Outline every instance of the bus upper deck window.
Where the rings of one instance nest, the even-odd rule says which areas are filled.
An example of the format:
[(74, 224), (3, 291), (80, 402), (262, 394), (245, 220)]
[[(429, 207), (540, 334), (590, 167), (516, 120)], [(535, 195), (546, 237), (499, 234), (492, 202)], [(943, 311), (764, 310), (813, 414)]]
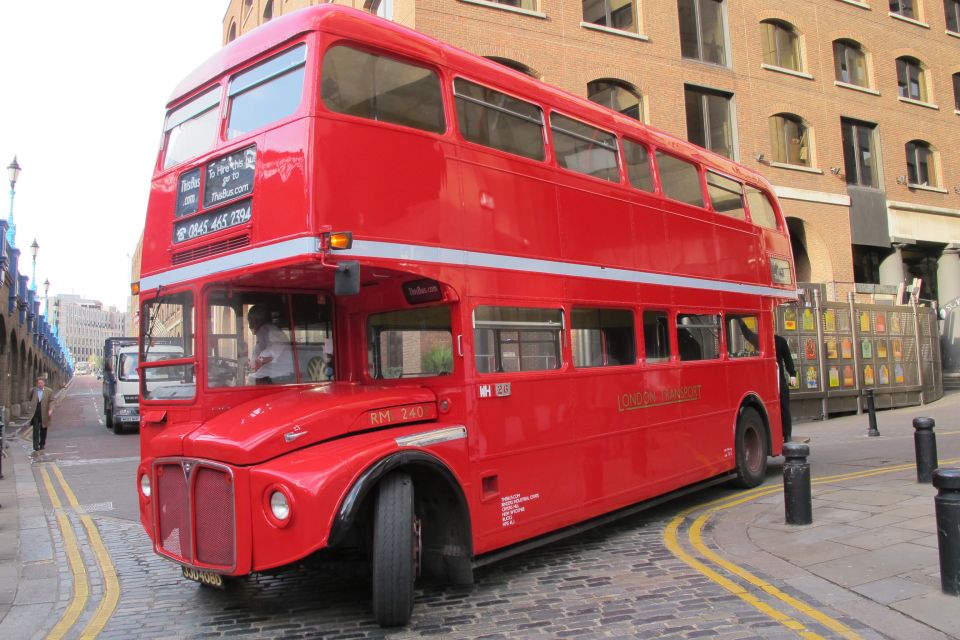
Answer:
[(550, 118), (553, 141), (558, 163), (564, 168), (613, 182), (620, 182), (617, 142), (615, 135), (556, 113), (551, 113)]
[(220, 87), (219, 85), (205, 92), (184, 105), (173, 110), (167, 116), (164, 127), (164, 133), (166, 137), (166, 149), (163, 165), (164, 169), (168, 168), (194, 157), (212, 148), (216, 141), (219, 119)]
[(646, 146), (627, 139), (623, 139), (624, 158), (630, 183), (633, 187), (649, 192), (655, 191), (648, 150)]
[(235, 76), (229, 83), (230, 112), (227, 133), (229, 139), (257, 129), (294, 113), (301, 103), (306, 55), (306, 45), (299, 45)]
[(743, 184), (712, 171), (707, 171), (707, 188), (713, 208), (717, 212), (741, 220), (747, 220), (743, 201)]
[(700, 181), (699, 172), (696, 165), (657, 150), (656, 155), (663, 193), (668, 198), (700, 207), (704, 207), (704, 200)]
[(545, 159), (545, 151), (543, 133), (543, 115), (540, 107), (457, 77), (454, 82), (458, 122), (461, 135), (468, 141), (514, 154), (541, 161)]
[(748, 187), (746, 191), (748, 205), (752, 222), (756, 225), (767, 228), (774, 229), (778, 229), (776, 214), (772, 205), (767, 195), (763, 191)]
[(431, 70), (344, 46), (336, 46), (327, 51), (323, 59), (321, 97), (326, 107), (335, 112), (440, 133), (446, 129), (439, 79)]

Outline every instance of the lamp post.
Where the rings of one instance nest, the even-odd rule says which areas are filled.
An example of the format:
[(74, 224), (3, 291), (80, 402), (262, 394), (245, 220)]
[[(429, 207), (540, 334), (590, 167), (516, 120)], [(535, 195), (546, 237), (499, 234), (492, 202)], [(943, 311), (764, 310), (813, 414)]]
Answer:
[(30, 287), (34, 292), (37, 289), (36, 284), (36, 262), (39, 246), (35, 238), (29, 248), (31, 252), (32, 258), (32, 264), (31, 283)]
[(49, 309), (49, 295), (50, 282), (48, 277), (43, 284), (44, 288), (44, 299), (45, 303), (44, 316), (46, 318), (48, 325), (50, 324)]
[(8, 240), (11, 245), (15, 245), (15, 229), (13, 209), (16, 182), (21, 171), (20, 167), (15, 156), (11, 163), (7, 167), (10, 186), (10, 203), (8, 223), (9, 223), (8, 232)]

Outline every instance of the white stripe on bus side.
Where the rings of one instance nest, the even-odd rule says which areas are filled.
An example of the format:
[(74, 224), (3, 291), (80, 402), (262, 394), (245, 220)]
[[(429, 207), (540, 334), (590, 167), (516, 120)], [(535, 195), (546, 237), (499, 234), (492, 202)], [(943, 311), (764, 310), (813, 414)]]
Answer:
[[(339, 256), (378, 258), (460, 266), (477, 267), (602, 280), (687, 288), (785, 298), (797, 298), (797, 291), (765, 286), (599, 266), (408, 244), (355, 240), (351, 249), (334, 253)], [(298, 238), (229, 255), (144, 278), (141, 282), (141, 290), (145, 291), (235, 269), (319, 252), (318, 238)]]

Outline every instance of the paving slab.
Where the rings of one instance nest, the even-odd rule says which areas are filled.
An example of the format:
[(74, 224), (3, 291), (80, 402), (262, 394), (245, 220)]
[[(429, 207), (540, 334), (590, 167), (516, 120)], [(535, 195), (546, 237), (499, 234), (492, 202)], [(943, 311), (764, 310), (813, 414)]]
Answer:
[(804, 565), (811, 572), (832, 581), (845, 586), (852, 586), (864, 584), (930, 565), (931, 561), (937, 562), (937, 558), (932, 556), (930, 549), (909, 543), (901, 543), (882, 549), (852, 554), (826, 562)]
[(908, 599), (920, 595), (926, 595), (929, 591), (929, 586), (895, 576), (856, 586), (851, 588), (856, 592), (866, 596), (875, 601), (883, 604), (887, 604)]
[(960, 598), (939, 593), (929, 593), (928, 594), (892, 603), (890, 606), (915, 618), (921, 619), (926, 623), (945, 633), (952, 634), (960, 633)]

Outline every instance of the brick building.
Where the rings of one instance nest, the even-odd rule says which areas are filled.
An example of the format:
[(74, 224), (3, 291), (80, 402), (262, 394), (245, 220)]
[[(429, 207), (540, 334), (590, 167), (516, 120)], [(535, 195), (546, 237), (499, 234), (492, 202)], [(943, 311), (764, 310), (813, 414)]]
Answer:
[[(960, 152), (950, 145), (960, 131), (960, 0), (810, 0), (788, 3), (777, 0), (335, 0), (382, 16), (640, 118), (644, 122), (707, 147), (760, 171), (775, 185), (792, 233), (799, 282), (821, 283), (827, 298), (842, 301), (854, 290), (881, 299), (901, 283), (922, 278), (922, 298), (946, 305), (960, 298)], [(225, 44), (268, 20), (323, 0), (230, 0), (223, 22)], [(953, 337), (955, 321), (949, 317), (944, 332)]]

